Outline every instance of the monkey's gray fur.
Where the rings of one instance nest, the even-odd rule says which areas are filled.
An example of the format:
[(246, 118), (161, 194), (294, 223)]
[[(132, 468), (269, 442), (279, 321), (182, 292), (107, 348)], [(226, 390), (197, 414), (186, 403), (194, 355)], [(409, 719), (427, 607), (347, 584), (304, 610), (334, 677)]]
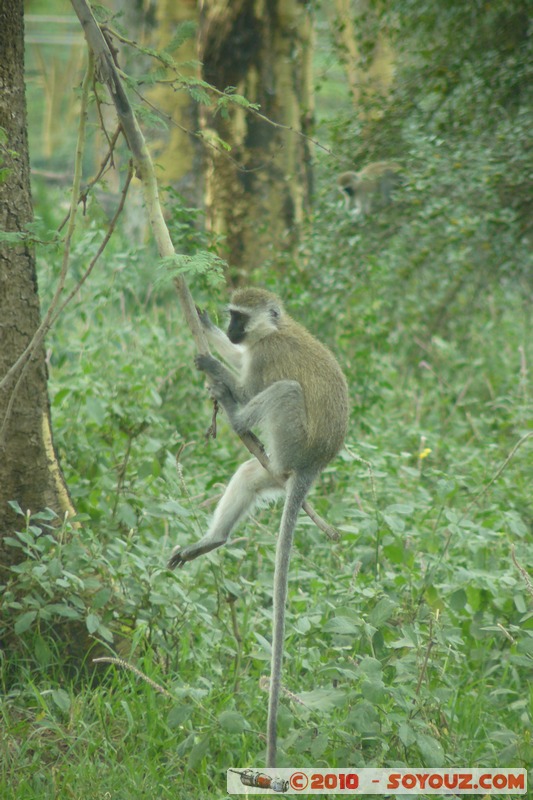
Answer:
[(286, 498), (277, 545), (275, 571), (271, 676), (267, 736), (267, 767), (276, 767), (276, 744), (277, 714), (280, 692), (289, 563), (294, 530), (300, 508), (315, 478), (340, 450), (346, 433), (348, 417), (348, 393), (345, 377), (332, 353), (286, 313), (278, 296), (261, 289), (249, 288), (235, 291), (230, 306), (231, 318), (227, 335), (214, 325), (206, 314), (199, 314), (209, 341), (238, 372), (237, 376), (211, 355), (197, 355), (196, 364), (208, 377), (212, 394), (223, 406), (235, 431), (240, 434), (258, 426), (265, 439), (273, 474), (266, 471), (255, 458), (245, 462), (235, 473), (218, 505), (206, 535), (196, 543), (183, 548), (175, 547), (168, 566), (174, 568), (224, 544), (235, 527), (260, 499), (277, 495), (285, 486)]
[(339, 175), (337, 179), (337, 185), (345, 201), (345, 207), (350, 210), (354, 210), (357, 216), (363, 218), (379, 208), (390, 203), (393, 190), (397, 188), (401, 182), (400, 173), (402, 168), (398, 163), (385, 161), (383, 162), (372, 162), (358, 172), (348, 171)]

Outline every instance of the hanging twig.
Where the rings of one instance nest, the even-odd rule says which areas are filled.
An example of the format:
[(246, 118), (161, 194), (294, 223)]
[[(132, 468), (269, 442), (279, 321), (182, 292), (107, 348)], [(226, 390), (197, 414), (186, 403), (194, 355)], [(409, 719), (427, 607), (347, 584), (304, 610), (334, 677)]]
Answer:
[[(100, 179), (106, 171), (114, 166), (114, 161), (113, 157), (116, 144), (121, 131), (120, 124), (116, 129), (110, 140), (106, 132), (106, 137), (109, 143), (109, 147), (108, 151), (104, 157), (96, 174), (83, 188), (80, 192), (78, 203), (84, 201), (93, 187)], [(70, 207), (68, 212), (58, 227), (58, 232), (60, 232), (68, 221), (70, 216)]]

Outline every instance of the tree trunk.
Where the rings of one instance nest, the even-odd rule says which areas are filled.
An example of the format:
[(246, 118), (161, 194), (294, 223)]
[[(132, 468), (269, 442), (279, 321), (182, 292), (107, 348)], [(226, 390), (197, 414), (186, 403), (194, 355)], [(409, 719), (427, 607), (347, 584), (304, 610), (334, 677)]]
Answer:
[[(17, 385), (20, 371), (0, 391), (0, 547), (3, 536), (24, 524), (7, 503), (11, 500), (17, 501), (23, 510), (39, 511), (47, 506), (62, 516), (65, 511), (73, 511), (52, 442), (44, 345), (34, 351), (26, 373)], [(24, 79), (23, 0), (3, 0), (0, 9), (0, 123), (7, 135), (7, 142), (1, 153), (7, 174), (0, 178), (0, 230), (20, 233), (33, 218), (31, 196)], [(40, 312), (33, 247), (26, 243), (11, 245), (0, 242), (0, 381), (30, 342), (40, 323)], [(9, 563), (11, 551), (0, 554), (0, 562)], [(10, 415), (8, 409), (15, 390), (16, 393)]]
[(362, 120), (369, 114), (367, 106), (373, 97), (379, 102), (379, 98), (387, 95), (392, 86), (394, 74), (394, 53), (385, 28), (381, 23), (378, 14), (368, 0), (334, 0), (333, 4), (325, 6), (332, 18), (332, 25), (338, 49), (344, 64), (350, 93), (354, 107)]
[(313, 44), (312, 20), (308, 6), (298, 0), (236, 0), (202, 0), (199, 40), (204, 79), (222, 91), (231, 86), (251, 102), (260, 104), (261, 113), (276, 123), (290, 127), (292, 131), (273, 126), (244, 108), (232, 105), (227, 114), (202, 110), (202, 127), (207, 139), (212, 131), (232, 148), (228, 154), (223, 148), (210, 150), (206, 179), (206, 207), (208, 228), (226, 238), (224, 255), (229, 260), (232, 283), (259, 267), (276, 251), (293, 249), (298, 241), (299, 228), (310, 199), (312, 170), (310, 142), (298, 133), (309, 134), (313, 119), (312, 54)]
[[(189, 203), (200, 206), (204, 197), (203, 183), (200, 177), (202, 173), (202, 148), (199, 140), (192, 136), (199, 128), (198, 106), (185, 90), (176, 91), (169, 87), (156, 84), (148, 93), (151, 102), (175, 121), (176, 125), (170, 124), (166, 131), (158, 131), (150, 146), (154, 160), (160, 169), (164, 187), (171, 185), (181, 192)], [(158, 0), (155, 10), (156, 26), (156, 40), (155, 47), (162, 48), (168, 44), (179, 24), (198, 20), (198, 0)], [(184, 77), (199, 77), (199, 68), (197, 62), (197, 43), (194, 36), (181, 46), (175, 57), (181, 63), (180, 72)]]

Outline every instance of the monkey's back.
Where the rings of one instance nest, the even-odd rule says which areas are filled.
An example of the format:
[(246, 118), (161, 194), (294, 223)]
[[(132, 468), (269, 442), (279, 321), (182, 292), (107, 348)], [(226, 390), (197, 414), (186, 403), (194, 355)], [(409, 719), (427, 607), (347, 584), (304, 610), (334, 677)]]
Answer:
[[(279, 330), (255, 342), (249, 353), (250, 362), (245, 377), (245, 385), (250, 396), (254, 396), (275, 382), (283, 380), (297, 381), (302, 386), (307, 420), (305, 450), (295, 458), (314, 461), (322, 468), (340, 451), (346, 434), (348, 419), (348, 391), (345, 377), (333, 354), (304, 328), (284, 314)], [(297, 468), (301, 465), (295, 462), (290, 468)]]

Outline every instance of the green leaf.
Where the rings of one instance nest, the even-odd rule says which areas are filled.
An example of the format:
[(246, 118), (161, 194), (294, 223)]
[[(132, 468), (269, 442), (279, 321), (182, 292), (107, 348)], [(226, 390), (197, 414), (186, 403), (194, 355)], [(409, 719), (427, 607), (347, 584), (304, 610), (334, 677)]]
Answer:
[(385, 511), (392, 514), (396, 514), (411, 515), (414, 511), (414, 506), (411, 504), (404, 503), (406, 504), (393, 504), (386, 507)]
[(189, 20), (179, 24), (169, 43), (164, 48), (164, 52), (171, 53), (175, 52), (178, 49), (187, 41), (195, 37), (197, 29), (197, 25), (195, 21)]
[(390, 530), (394, 533), (403, 533), (405, 530), (405, 521), (400, 518), (390, 514), (383, 514), (383, 519)]
[(189, 719), (193, 711), (193, 707), (190, 705), (177, 705), (170, 709), (167, 718), (167, 722), (170, 728), (173, 729), (177, 728)]
[(45, 606), (45, 610), (50, 614), (56, 614), (63, 617), (70, 619), (80, 619), (81, 615), (79, 611), (73, 608), (66, 604), (60, 603), (48, 604), (50, 605)]
[(102, 426), (105, 420), (106, 412), (105, 408), (101, 401), (94, 397), (88, 397), (85, 404), (87, 413), (90, 420), (94, 422), (97, 426)]
[(404, 722), (400, 724), (398, 729), (398, 733), (400, 740), (405, 747), (410, 747), (415, 743), (416, 739), (416, 735), (414, 731), (411, 726)]
[(193, 746), (190, 752), (188, 762), (188, 769), (194, 770), (198, 768), (203, 759), (209, 751), (211, 742), (211, 736), (207, 735), (199, 742)]
[(16, 621), (14, 627), (14, 632), (19, 635), (29, 629), (37, 616), (37, 611), (31, 610), (33, 611), (28, 611), (19, 616)]
[(460, 588), (451, 594), (448, 601), (451, 608), (455, 611), (461, 611), (465, 606), (467, 602), (467, 597), (466, 593), (464, 589)]
[(385, 687), (383, 681), (374, 679), (375, 680), (366, 680), (361, 683), (361, 693), (364, 698), (373, 704), (376, 705), (380, 704), (384, 699), (386, 695)]
[(206, 276), (212, 281), (214, 285), (223, 281), (224, 270), (227, 266), (225, 261), (215, 254), (208, 251), (200, 251), (192, 255), (183, 255), (177, 254), (161, 259), (157, 267), (156, 286), (166, 284), (172, 279), (178, 276), (185, 275), (191, 278), (198, 276)]
[(354, 706), (347, 716), (346, 722), (354, 728), (359, 734), (366, 734), (379, 731), (379, 716), (375, 706), (364, 699)]
[(38, 636), (35, 641), (34, 651), (35, 655), (37, 661), (41, 666), (46, 667), (51, 663), (53, 658), (53, 654), (51, 650), (46, 642), (42, 637)]
[(312, 626), (311, 622), (307, 616), (301, 616), (296, 619), (294, 626), (294, 630), (301, 634), (306, 634), (311, 630)]
[(319, 758), (323, 755), (326, 750), (329, 743), (329, 736), (325, 733), (319, 733), (313, 740), (310, 747), (310, 751), (312, 756), (315, 760)]
[(343, 616), (337, 616), (327, 621), (323, 627), (323, 631), (329, 633), (334, 633), (346, 635), (357, 635), (360, 631), (360, 626), (351, 619)]
[(317, 689), (309, 692), (298, 693), (298, 697), (306, 707), (324, 712), (330, 711), (334, 708), (344, 704), (346, 697), (343, 691), (336, 689)]
[(381, 677), (382, 669), (381, 663), (378, 659), (368, 656), (363, 658), (358, 666), (358, 670), (362, 672), (368, 676), (372, 676)]
[(207, 106), (211, 105), (211, 100), (207, 92), (200, 88), (191, 86), (187, 90), (192, 99), (199, 104)]
[(97, 633), (104, 639), (108, 642), (113, 642), (114, 638), (112, 631), (106, 626), (100, 622), (97, 629)]
[(52, 691), (51, 695), (54, 702), (58, 708), (62, 711), (66, 713), (70, 710), (71, 702), (70, 697), (66, 691), (62, 689), (58, 689)]
[(223, 729), (231, 733), (240, 733), (244, 731), (246, 727), (248, 727), (245, 719), (238, 711), (223, 711), (218, 718), (220, 724)]
[(435, 738), (426, 734), (420, 733), (416, 735), (416, 743), (426, 766), (433, 767), (440, 767), (444, 765), (445, 761), (445, 756), (443, 748)]
[(368, 619), (370, 623), (378, 628), (386, 622), (392, 615), (397, 606), (395, 602), (389, 598), (383, 597), (378, 602), (369, 614)]
[(60, 577), (63, 573), (63, 568), (61, 562), (59, 558), (52, 558), (49, 562), (47, 567), (50, 577), (56, 579)]
[(112, 591), (110, 587), (103, 587), (94, 594), (91, 599), (91, 606), (95, 609), (100, 609), (104, 607), (109, 601), (112, 595)]
[(98, 629), (100, 624), (100, 620), (99, 616), (93, 613), (87, 614), (86, 622), (86, 626), (89, 633), (91, 634), (95, 633)]
[[(28, 238), (27, 232), (11, 232), (0, 230), (0, 242), (8, 244), (16, 244)], [(4, 176), (7, 170), (3, 170)]]

